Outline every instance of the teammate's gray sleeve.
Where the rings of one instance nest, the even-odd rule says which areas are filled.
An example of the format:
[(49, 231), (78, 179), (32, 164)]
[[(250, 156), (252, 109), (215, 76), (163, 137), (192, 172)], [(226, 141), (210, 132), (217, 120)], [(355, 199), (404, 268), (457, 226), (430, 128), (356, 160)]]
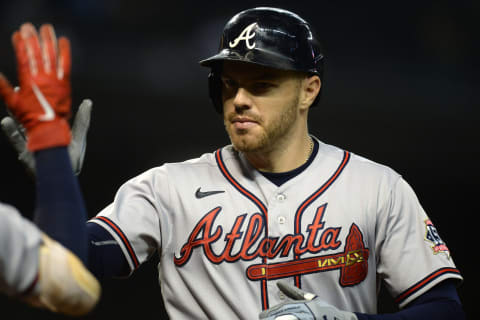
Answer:
[(37, 276), (39, 259), (39, 248), (42, 242), (41, 237), (41, 233), (37, 227), (28, 220), (22, 217), (16, 209), (8, 205), (0, 203), (0, 291), (9, 295), (15, 295), (20, 294), (32, 285)]
[(462, 279), (460, 273), (456, 268), (447, 246), (441, 239), (429, 218), (422, 207), (414, 192), (404, 179), (400, 177), (393, 185), (387, 198), (377, 214), (376, 237), (377, 272), (385, 282), (387, 288), (401, 308), (443, 280), (450, 278)]

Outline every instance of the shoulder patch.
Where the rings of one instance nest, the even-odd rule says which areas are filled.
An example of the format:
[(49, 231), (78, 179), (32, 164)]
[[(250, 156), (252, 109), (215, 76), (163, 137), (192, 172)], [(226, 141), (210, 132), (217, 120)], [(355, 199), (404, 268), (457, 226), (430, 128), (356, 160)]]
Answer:
[(440, 237), (437, 230), (430, 219), (427, 219), (423, 222), (425, 222), (426, 229), (425, 240), (433, 244), (431, 247), (433, 251), (434, 254), (442, 253), (446, 254), (447, 258), (450, 258), (450, 253), (448, 248), (445, 243)]

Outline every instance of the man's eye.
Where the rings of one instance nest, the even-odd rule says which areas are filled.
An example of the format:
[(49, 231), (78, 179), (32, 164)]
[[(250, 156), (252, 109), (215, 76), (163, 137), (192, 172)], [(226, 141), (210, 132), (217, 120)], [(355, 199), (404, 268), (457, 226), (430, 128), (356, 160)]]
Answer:
[(273, 84), (266, 82), (260, 82), (256, 84), (258, 88), (268, 88), (273, 86)]
[(260, 92), (258, 93), (264, 92), (274, 87), (274, 84), (267, 82), (255, 82), (252, 86), (252, 90), (255, 92)]
[(222, 79), (222, 83), (224, 87), (228, 89), (233, 88), (237, 85), (236, 84), (233, 80), (227, 79)]

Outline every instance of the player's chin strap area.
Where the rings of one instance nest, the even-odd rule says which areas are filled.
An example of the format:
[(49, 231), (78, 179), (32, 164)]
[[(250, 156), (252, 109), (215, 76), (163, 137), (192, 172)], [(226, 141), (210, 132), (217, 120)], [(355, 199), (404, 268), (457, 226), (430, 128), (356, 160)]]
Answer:
[(340, 310), (322, 300), (315, 295), (304, 291), (292, 285), (290, 285), (280, 280), (277, 284), (279, 288), (285, 295), (294, 300), (279, 304), (271, 308), (260, 313), (259, 319), (272, 320), (312, 320), (316, 319), (327, 320), (358, 320), (357, 316), (353, 313)]
[(84, 315), (93, 309), (99, 299), (101, 290), (100, 285), (94, 276), (87, 270), (79, 259), (67, 249), (57, 242), (43, 234), (43, 243), (39, 251), (39, 273), (37, 286), (34, 291), (30, 296), (24, 298), (27, 302), (34, 306), (48, 309), (52, 311), (72, 316), (79, 316)]

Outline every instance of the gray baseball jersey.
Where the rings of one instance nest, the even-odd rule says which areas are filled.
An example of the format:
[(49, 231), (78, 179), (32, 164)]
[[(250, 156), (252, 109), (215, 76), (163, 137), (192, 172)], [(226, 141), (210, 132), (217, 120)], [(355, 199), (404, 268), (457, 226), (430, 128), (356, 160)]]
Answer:
[(280, 278), (289, 281), (340, 309), (374, 314), (377, 309), (377, 291), (382, 280), (400, 307), (405, 305), (438, 283), (448, 278), (461, 279), (448, 250), (408, 184), (391, 169), (317, 140), (320, 149), (309, 167), (295, 177), (278, 187), (253, 168), (241, 153), (228, 146), (194, 160), (163, 165), (145, 172), (122, 185), (113, 202), (91, 220), (108, 230), (119, 243), (133, 271), (157, 250), (160, 256), (159, 277), (166, 309), (172, 319), (256, 319), (260, 311), (284, 301), (285, 297), (280, 293), (275, 284)]
[(9, 295), (17, 295), (23, 293), (35, 283), (38, 271), (39, 258), (38, 253), (41, 242), (41, 233), (37, 227), (27, 219), (23, 218), (17, 210), (11, 206), (0, 203), (0, 291)]

